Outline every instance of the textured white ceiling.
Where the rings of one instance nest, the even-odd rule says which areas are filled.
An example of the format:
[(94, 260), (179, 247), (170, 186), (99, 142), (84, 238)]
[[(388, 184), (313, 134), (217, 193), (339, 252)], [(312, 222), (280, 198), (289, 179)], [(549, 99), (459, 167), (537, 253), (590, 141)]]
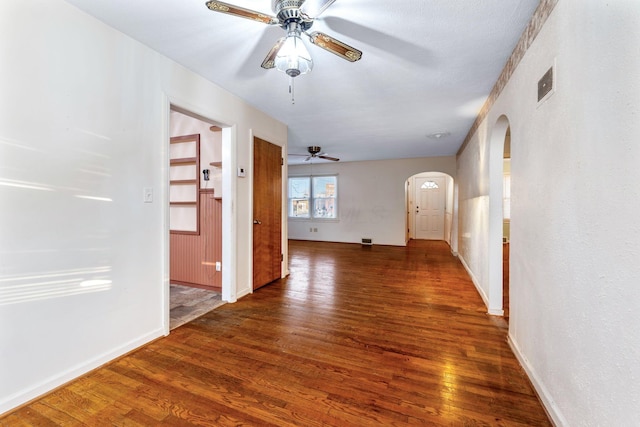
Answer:
[[(285, 34), (281, 28), (209, 11), (202, 0), (66, 0), (86, 12), (201, 75), (283, 122), (289, 126), (289, 153), (306, 153), (306, 146), (319, 145), (329, 155), (348, 161), (452, 155), (457, 151), (539, 2), (535, 0), (397, 0), (392, 1), (338, 0), (314, 23), (312, 30), (325, 32), (363, 51), (363, 59), (353, 64), (308, 43), (314, 62), (313, 72), (295, 79), (296, 104), (292, 105), (288, 91), (289, 77), (276, 70), (264, 70), (259, 66), (274, 42)], [(273, 15), (270, 0), (227, 0), (227, 2)], [(447, 136), (437, 139), (427, 135), (447, 132)], [(302, 161), (304, 157), (289, 157), (290, 164)]]

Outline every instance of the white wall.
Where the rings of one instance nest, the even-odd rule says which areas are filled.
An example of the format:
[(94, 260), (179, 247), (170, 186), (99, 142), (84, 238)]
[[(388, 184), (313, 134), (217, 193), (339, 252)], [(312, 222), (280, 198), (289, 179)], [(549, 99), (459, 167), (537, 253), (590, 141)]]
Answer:
[[(169, 117), (169, 102), (230, 126), (231, 143), (221, 153), (233, 170), (238, 163), (251, 167), (252, 133), (256, 131), (273, 142), (286, 145), (287, 127), (196, 75), (59, 0), (36, 1), (6, 0), (0, 2), (0, 285), (0, 414), (168, 331), (168, 263), (167, 202)], [(251, 290), (251, 204), (250, 177), (225, 181), (231, 200), (226, 214), (236, 256), (230, 258), (227, 299), (232, 301)], [(144, 187), (154, 188), (153, 203), (142, 201)]]
[[(290, 219), (288, 224), (289, 238), (296, 239), (356, 243), (360, 243), (362, 238), (371, 238), (374, 244), (405, 246), (406, 205), (405, 192), (405, 182), (410, 176), (423, 172), (443, 172), (455, 178), (455, 157), (436, 157), (432, 158), (402, 159), (378, 161), (316, 163), (312, 166), (314, 175), (331, 174), (338, 174), (339, 220), (329, 221)], [(311, 168), (310, 164), (289, 166), (289, 176), (309, 175)], [(309, 232), (310, 228), (317, 228), (319, 232)]]
[[(487, 250), (489, 238), (488, 219), (490, 139), (493, 125), (505, 114), (511, 126), (511, 159), (512, 195), (509, 339), (557, 425), (636, 425), (640, 416), (640, 285), (640, 224), (636, 218), (640, 208), (640, 78), (640, 4), (636, 1), (561, 0), (479, 129), (458, 160), (460, 232), (459, 251), (482, 288), (489, 293)], [(536, 82), (555, 61), (557, 90), (543, 105), (537, 106)]]

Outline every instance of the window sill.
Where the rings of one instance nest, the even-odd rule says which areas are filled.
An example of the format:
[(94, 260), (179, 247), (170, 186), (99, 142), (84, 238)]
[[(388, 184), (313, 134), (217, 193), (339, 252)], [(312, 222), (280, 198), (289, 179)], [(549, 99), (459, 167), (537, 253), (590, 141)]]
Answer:
[(297, 222), (340, 222), (339, 218), (308, 218), (292, 217), (288, 217), (288, 221)]

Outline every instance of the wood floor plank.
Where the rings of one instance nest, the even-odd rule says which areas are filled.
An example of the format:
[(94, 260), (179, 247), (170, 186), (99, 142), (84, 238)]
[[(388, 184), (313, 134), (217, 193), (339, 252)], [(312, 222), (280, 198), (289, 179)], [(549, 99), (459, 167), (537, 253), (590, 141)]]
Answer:
[(290, 241), (290, 276), (267, 286), (233, 304), (227, 304), (171, 332), (170, 336), (156, 341), (0, 419), (0, 426), (44, 425), (120, 425), (231, 426), (240, 425), (283, 426), (457, 425), (472, 426), (550, 426), (549, 422), (525, 374), (506, 341), (507, 322), (489, 315), (469, 276), (444, 242), (414, 240), (406, 247), (365, 246), (348, 244)]

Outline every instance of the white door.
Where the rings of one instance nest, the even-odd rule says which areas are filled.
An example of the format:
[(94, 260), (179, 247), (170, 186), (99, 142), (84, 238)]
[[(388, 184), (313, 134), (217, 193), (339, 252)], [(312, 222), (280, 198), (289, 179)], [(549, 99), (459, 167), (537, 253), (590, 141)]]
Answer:
[(445, 204), (445, 181), (444, 177), (419, 177), (415, 179), (415, 206), (414, 239), (444, 240)]

